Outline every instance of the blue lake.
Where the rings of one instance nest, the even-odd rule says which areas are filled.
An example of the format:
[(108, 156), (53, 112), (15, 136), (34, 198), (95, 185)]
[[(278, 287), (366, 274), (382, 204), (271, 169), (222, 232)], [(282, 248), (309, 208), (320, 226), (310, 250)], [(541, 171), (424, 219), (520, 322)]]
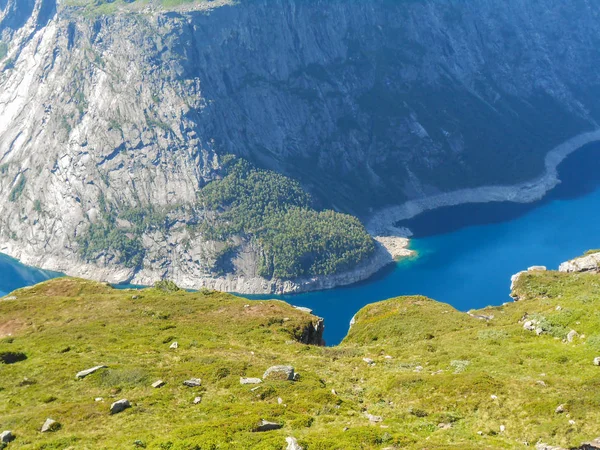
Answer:
[[(412, 248), (418, 252), (418, 258), (402, 261), (384, 270), (370, 280), (348, 287), (326, 291), (279, 297), (295, 305), (312, 308), (315, 314), (325, 318), (325, 338), (328, 344), (338, 343), (347, 333), (349, 323), (354, 314), (366, 304), (402, 295), (421, 294), (452, 305), (462, 311), (509, 302), (510, 275), (533, 265), (545, 265), (555, 270), (561, 262), (581, 254), (591, 248), (600, 248), (600, 145), (594, 144), (581, 149), (567, 159), (559, 168), (562, 183), (538, 203), (527, 205), (503, 203), (474, 204), (443, 208), (423, 214), (402, 224), (415, 232)], [(0, 257), (0, 295), (22, 286), (33, 284), (56, 275), (51, 273), (25, 267), (8, 258)], [(275, 298), (272, 296), (253, 296), (252, 298)]]

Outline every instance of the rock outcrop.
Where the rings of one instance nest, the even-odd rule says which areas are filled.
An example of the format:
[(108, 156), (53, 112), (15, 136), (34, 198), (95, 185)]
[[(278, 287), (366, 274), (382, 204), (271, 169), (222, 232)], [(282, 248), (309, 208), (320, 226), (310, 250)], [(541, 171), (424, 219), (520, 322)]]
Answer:
[[(187, 288), (207, 288), (247, 293), (285, 293), (333, 287), (366, 278), (391, 260), (389, 252), (382, 252), (347, 273), (313, 279), (287, 281), (263, 279), (256, 274), (260, 253), (247, 242), (225, 276), (211, 270), (224, 246), (206, 240), (192, 228), (209, 214), (195, 208), (199, 188), (220, 177), (225, 155), (234, 154), (297, 179), (324, 204), (366, 218), (379, 209), (409, 201), (404, 212), (422, 209), (422, 198), (440, 205), (472, 199), (520, 201), (535, 183), (537, 195), (557, 183), (554, 177), (528, 182), (556, 167), (556, 161), (577, 146), (600, 138), (596, 130), (600, 113), (594, 102), (600, 79), (595, 39), (600, 33), (600, 3), (551, 0), (463, 2), (393, 2), (378, 0), (370, 2), (277, 0), (196, 2), (169, 13), (154, 3), (141, 11), (129, 11), (130, 2), (118, 2), (121, 11), (98, 17), (55, 0), (2, 0), (0, 8), (0, 250), (28, 264), (96, 280), (150, 284), (164, 276)], [(166, 212), (162, 226), (145, 230), (139, 241), (144, 250), (143, 262), (129, 267), (108, 251), (82, 261), (80, 238), (109, 213), (118, 216), (117, 226), (127, 236), (133, 224), (118, 215), (150, 208)], [(445, 193), (497, 184), (485, 192), (459, 191), (447, 198)], [(379, 222), (388, 226), (400, 216), (392, 211)], [(549, 161), (545, 154), (558, 147)], [(520, 183), (517, 190), (504, 186)]]
[(600, 252), (594, 252), (575, 259), (562, 263), (559, 267), (559, 272), (600, 272)]

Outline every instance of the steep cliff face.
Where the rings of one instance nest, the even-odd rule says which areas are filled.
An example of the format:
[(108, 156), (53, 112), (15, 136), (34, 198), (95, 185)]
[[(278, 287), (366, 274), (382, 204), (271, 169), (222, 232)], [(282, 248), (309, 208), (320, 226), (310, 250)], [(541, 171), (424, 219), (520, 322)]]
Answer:
[[(0, 0), (0, 249), (31, 264), (110, 281), (149, 282), (164, 275), (192, 288), (202, 285), (249, 292), (295, 290), (299, 284), (260, 280), (256, 273), (257, 251), (248, 244), (236, 258), (232, 278), (216, 277), (210, 270), (223, 248), (193, 233), (188, 225), (202, 219), (204, 212), (194, 209), (197, 190), (220, 175), (223, 155), (234, 154), (297, 179), (324, 204), (365, 216), (377, 208), (453, 189), (496, 183), (514, 183), (540, 174), (545, 152), (571, 136), (597, 127), (600, 53), (600, 4), (591, 1), (525, 0), (464, 2), (412, 1), (331, 1), (265, 0), (197, 3), (169, 12), (158, 6), (137, 8), (115, 1), (116, 11), (104, 15), (48, 0)], [(117, 215), (135, 206), (169, 208), (165, 229), (144, 230), (142, 244), (146, 251), (143, 263), (126, 268), (109, 253), (83, 264), (78, 239), (108, 211)], [(130, 224), (122, 221), (117, 223), (126, 231)], [(364, 267), (379, 266), (371, 260)]]

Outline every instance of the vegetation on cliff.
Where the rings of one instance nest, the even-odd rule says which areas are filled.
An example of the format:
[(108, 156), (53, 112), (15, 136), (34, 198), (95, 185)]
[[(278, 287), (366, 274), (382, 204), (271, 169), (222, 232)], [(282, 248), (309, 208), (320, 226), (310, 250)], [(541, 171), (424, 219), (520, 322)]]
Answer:
[[(424, 297), (403, 297), (371, 305), (360, 311), (346, 339), (339, 346), (327, 348), (302, 343), (307, 330), (313, 329), (317, 319), (280, 301), (252, 301), (216, 292), (190, 293), (176, 289), (114, 290), (102, 284), (64, 278), (17, 291), (0, 301), (0, 354), (9, 356), (0, 367), (0, 430), (11, 429), (17, 438), (9, 448), (43, 449), (263, 449), (282, 450), (287, 436), (294, 436), (304, 449), (454, 448), (458, 449), (519, 448), (542, 441), (568, 448), (597, 437), (600, 412), (599, 370), (593, 359), (600, 355), (599, 275), (533, 272), (521, 275), (516, 287), (521, 301), (466, 314)], [(291, 364), (300, 375), (299, 381), (268, 381), (255, 385), (240, 385), (240, 377), (261, 377), (267, 367)], [(108, 414), (111, 403), (127, 398), (133, 407), (117, 415)], [(41, 434), (39, 430), (48, 417), (62, 424), (58, 431)], [(79, 371), (100, 365), (109, 366), (81, 380), (74, 378)], [(262, 419), (282, 425), (280, 430), (257, 432)], [(524, 327), (532, 319), (544, 324), (539, 334)], [(201, 378), (200, 387), (186, 387), (182, 381)], [(167, 383), (158, 389), (150, 386), (159, 379)]]

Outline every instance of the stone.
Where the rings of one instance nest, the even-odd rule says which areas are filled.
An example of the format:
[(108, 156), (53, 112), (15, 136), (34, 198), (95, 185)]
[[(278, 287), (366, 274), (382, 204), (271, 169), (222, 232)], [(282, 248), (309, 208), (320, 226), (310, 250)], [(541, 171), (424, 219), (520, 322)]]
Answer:
[(500, 428), (500, 432), (503, 433), (504, 433), (506, 429), (505, 425), (501, 425)]
[(540, 380), (536, 381), (536, 384), (540, 386), (545, 387), (547, 386), (545, 382), (543, 380)]
[(527, 269), (528, 272), (543, 272), (547, 271), (547, 267), (545, 266), (532, 266)]
[(42, 426), (41, 431), (42, 433), (58, 431), (61, 427), (60, 423), (48, 417)]
[(7, 444), (15, 440), (15, 437), (12, 431), (7, 430), (0, 433), (0, 443), (3, 444)]
[(572, 343), (576, 337), (580, 336), (579, 335), (575, 330), (571, 330), (568, 334), (567, 337), (567, 341), (570, 343)]
[(576, 422), (573, 420), (569, 420), (569, 424), (571, 425), (575, 425)]
[(439, 429), (450, 429), (452, 428), (452, 424), (450, 423), (439, 423), (438, 426)]
[(280, 381), (295, 381), (295, 372), (293, 366), (288, 366), (282, 365), (280, 366), (273, 366), (267, 369), (264, 374), (263, 377), (264, 380)]
[(270, 422), (263, 419), (260, 424), (256, 427), (254, 431), (259, 432), (264, 432), (276, 430), (280, 429), (284, 426), (282, 425), (274, 422)]
[(97, 397), (93, 400), (95, 400), (95, 402), (102, 402), (103, 400), (103, 398), (101, 397)]
[(565, 410), (565, 408), (563, 404), (559, 405), (555, 410), (555, 413), (559, 414), (564, 412)]
[(295, 306), (293, 306), (295, 309), (308, 314), (312, 314), (313, 310), (309, 308), (305, 307)]
[(200, 387), (202, 382), (201, 383), (201, 379), (196, 378), (192, 378), (184, 381), (183, 384), (188, 387)]
[(193, 405), (194, 403), (195, 405), (201, 403), (202, 399), (202, 397), (195, 397), (193, 401)]
[(131, 406), (130, 402), (126, 399), (122, 399), (120, 400), (115, 402), (111, 405), (110, 409), (110, 413), (113, 414), (117, 414), (124, 411), (129, 408), (131, 408)]
[(287, 445), (288, 443), (286, 450), (303, 450), (303, 449), (299, 444), (297, 440), (293, 437), (287, 437), (286, 439)]
[(279, 405), (282, 405), (283, 403), (283, 399), (279, 397), (278, 400), (277, 399)]
[(76, 378), (78, 379), (82, 379), (102, 369), (105, 369), (109, 367), (102, 365), (99, 366), (96, 366), (86, 370), (81, 371), (76, 374)]
[(497, 400), (498, 399), (497, 395), (491, 395), (491, 397), (489, 397), (493, 400)]
[(245, 378), (241, 377), (240, 380), (240, 384), (245, 385), (258, 384), (262, 383), (262, 380), (259, 378)]
[(535, 330), (535, 326), (537, 321), (532, 320), (528, 320), (530, 321), (526, 321), (523, 325), (523, 328), (528, 331), (533, 331)]
[(365, 357), (364, 359), (363, 357), (363, 361), (369, 365), (374, 365), (375, 363), (373, 359)]
[(376, 416), (365, 412), (365, 417), (372, 423), (379, 423), (383, 421), (383, 418), (380, 416)]
[(599, 366), (600, 366), (600, 357), (598, 357), (594, 358), (594, 362), (593, 360), (594, 365)]
[(172, 349), (178, 349), (178, 342), (176, 341), (172, 343), (169, 348)]
[(165, 386), (166, 383), (163, 380), (159, 380), (155, 382), (150, 385), (154, 388), (160, 388), (164, 386)]

